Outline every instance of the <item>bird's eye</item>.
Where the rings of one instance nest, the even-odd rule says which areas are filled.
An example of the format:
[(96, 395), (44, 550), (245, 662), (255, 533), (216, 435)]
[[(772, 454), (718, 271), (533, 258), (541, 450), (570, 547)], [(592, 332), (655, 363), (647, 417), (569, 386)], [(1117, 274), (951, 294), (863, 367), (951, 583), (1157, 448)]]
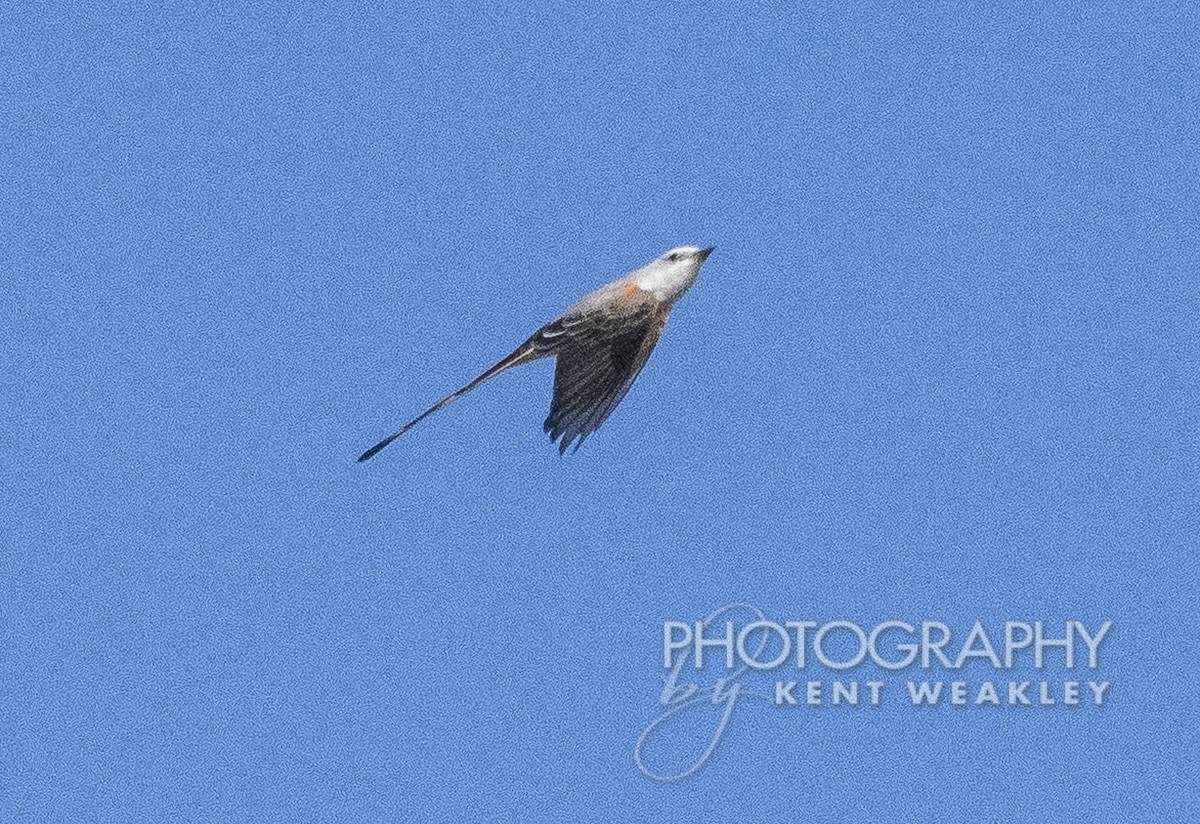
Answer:
[(676, 252), (672, 252), (667, 257), (668, 261), (674, 262), (680, 260), (680, 254)]

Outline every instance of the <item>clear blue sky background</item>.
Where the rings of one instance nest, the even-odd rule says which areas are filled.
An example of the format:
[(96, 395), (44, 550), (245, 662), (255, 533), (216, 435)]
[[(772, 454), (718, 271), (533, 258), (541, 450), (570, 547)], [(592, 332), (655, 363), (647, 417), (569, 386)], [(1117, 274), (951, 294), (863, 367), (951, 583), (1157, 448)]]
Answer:
[[(1197, 15), (1187, 3), (917, 9), (913, 4), (612, 4), (568, 11), (560, 3), (438, 4), (80, 4), (0, 10), (0, 322), (5, 380), (0, 385), (0, 817), (9, 820), (458, 820), (1195, 821), (1198, 782), (1197, 617), (1200, 106)], [(637, 771), (632, 745), (659, 710), (662, 621), (698, 619), (733, 600), (751, 602), (777, 619), (884, 621), (1114, 620), (1100, 672), (1114, 684), (1107, 708), (782, 710), (746, 703), (710, 762), (688, 781), (657, 784)], [(396, 426), (491, 363), (585, 292), (682, 242), (718, 247), (626, 402), (577, 455), (560, 458), (540, 430), (550, 400), (551, 362), (508, 373), (360, 466), (353, 458)]]

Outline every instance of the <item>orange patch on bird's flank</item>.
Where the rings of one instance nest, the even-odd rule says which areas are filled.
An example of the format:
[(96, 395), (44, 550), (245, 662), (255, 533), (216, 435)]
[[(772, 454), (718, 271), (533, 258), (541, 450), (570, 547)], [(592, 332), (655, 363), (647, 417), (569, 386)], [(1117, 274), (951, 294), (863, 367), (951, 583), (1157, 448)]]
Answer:
[(639, 286), (633, 282), (624, 287), (620, 297), (627, 298), (632, 296), (641, 290)]

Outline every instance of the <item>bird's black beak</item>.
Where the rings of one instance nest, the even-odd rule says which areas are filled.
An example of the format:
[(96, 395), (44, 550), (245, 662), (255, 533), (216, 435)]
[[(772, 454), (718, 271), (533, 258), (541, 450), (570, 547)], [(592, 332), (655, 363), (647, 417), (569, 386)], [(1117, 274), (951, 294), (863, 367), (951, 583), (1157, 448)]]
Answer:
[(704, 262), (710, 254), (714, 251), (715, 247), (708, 247), (701, 250), (695, 254), (701, 260), (699, 261)]

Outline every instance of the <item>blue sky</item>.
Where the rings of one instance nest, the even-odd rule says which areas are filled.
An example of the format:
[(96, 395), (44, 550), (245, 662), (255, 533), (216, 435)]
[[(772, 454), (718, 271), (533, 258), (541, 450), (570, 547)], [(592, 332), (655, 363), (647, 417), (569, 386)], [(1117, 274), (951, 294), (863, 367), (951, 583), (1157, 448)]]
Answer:
[[(1, 10), (0, 323), (3, 327), (0, 631), (0, 817), (16, 820), (475, 820), (1154, 821), (1198, 816), (1197, 610), (1199, 229), (1197, 14), (1183, 3), (916, 9), (909, 4), (668, 4), (564, 10), (560, 4), (85, 5)], [(661, 714), (663, 621), (696, 621), (732, 603), (749, 603), (774, 620), (943, 621), (964, 634), (974, 622), (1114, 622), (1097, 671), (1112, 687), (1104, 707), (784, 708), (745, 702), (707, 763), (685, 781), (651, 781), (633, 759), (637, 738)], [(628, 398), (577, 454), (560, 457), (542, 433), (553, 370), (548, 361), (510, 372), (427, 422), (364, 466), (360, 451), (502, 356), (585, 292), (682, 243), (717, 247)], [(662, 763), (686, 763), (712, 718), (701, 711), (657, 744)], [(1088, 679), (1059, 662), (1023, 678)], [(1011, 679), (974, 664), (939, 678)], [(918, 669), (890, 675), (896, 698)]]

